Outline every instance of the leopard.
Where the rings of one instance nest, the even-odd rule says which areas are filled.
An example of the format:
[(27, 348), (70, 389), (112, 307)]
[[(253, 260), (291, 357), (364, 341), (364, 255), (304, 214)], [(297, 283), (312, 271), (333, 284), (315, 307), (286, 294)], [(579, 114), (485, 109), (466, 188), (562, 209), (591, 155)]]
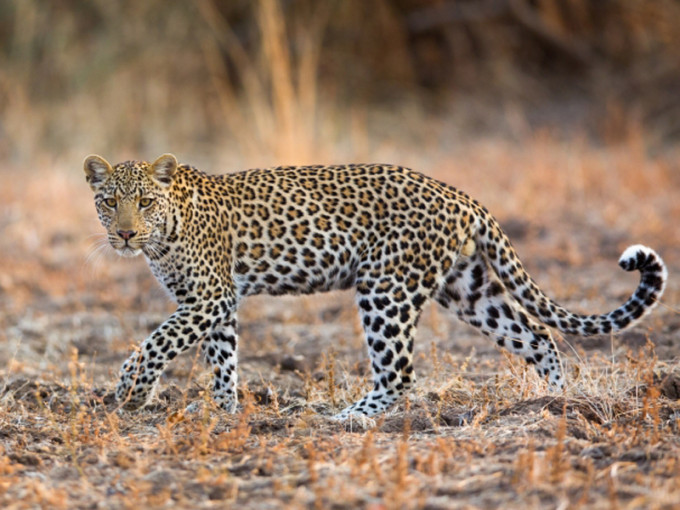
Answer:
[(153, 162), (127, 161), (112, 165), (99, 155), (88, 155), (83, 164), (86, 180), (93, 192), (96, 211), (111, 246), (122, 258), (143, 255), (156, 279), (178, 305), (175, 311), (147, 337), (123, 364), (114, 394), (121, 410), (143, 409), (153, 399), (163, 370), (181, 353), (197, 345), (212, 370), (212, 404), (230, 413), (238, 411), (238, 310), (245, 297), (259, 294), (300, 295), (355, 288), (355, 300), (368, 351), (373, 386), (363, 397), (333, 415), (334, 419), (370, 418), (384, 412), (414, 387), (414, 333), (425, 304), (433, 300), (503, 348), (534, 366), (547, 387), (559, 392), (566, 387), (562, 364), (551, 330), (582, 337), (620, 332), (641, 320), (660, 301), (668, 276), (664, 262), (653, 249), (637, 244), (625, 249), (618, 263), (625, 271), (640, 271), (640, 283), (622, 306), (603, 314), (574, 314), (547, 296), (529, 275), (504, 231), (487, 209), (463, 191), (411, 169), (385, 164), (282, 166), (216, 175), (208, 174), (178, 160), (173, 154), (163, 154)]

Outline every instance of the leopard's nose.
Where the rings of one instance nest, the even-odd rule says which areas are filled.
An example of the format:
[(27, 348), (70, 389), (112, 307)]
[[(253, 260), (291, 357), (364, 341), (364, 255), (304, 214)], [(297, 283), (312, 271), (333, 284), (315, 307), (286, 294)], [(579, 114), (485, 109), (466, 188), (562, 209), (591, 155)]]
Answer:
[(128, 230), (117, 230), (117, 235), (123, 239), (127, 241), (128, 241), (138, 233), (136, 231)]

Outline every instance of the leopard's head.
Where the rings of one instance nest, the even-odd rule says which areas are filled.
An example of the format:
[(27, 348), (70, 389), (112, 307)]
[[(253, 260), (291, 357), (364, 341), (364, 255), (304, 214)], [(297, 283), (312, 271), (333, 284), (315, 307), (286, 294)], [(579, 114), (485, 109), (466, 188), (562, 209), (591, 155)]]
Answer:
[(163, 236), (169, 212), (170, 201), (169, 194), (178, 163), (174, 155), (164, 154), (151, 164), (146, 162), (128, 161), (112, 166), (102, 157), (95, 155), (88, 156), (84, 162), (84, 170), (87, 181), (94, 192), (95, 203), (100, 221), (107, 231), (109, 244), (122, 256), (130, 257), (138, 255), (142, 252), (151, 255), (156, 251)]

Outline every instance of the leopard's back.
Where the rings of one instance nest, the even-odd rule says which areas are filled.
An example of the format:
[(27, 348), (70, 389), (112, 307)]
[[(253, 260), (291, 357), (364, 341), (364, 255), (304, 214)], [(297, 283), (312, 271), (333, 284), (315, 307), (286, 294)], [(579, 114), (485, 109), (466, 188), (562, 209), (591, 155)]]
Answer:
[(355, 286), (358, 278), (382, 278), (394, 271), (395, 280), (443, 278), (451, 270), (462, 240), (471, 234), (475, 206), (467, 196), (450, 187), (405, 168), (385, 165), (349, 165), (343, 166), (287, 167), (248, 171), (228, 177), (237, 190), (238, 201), (232, 213), (234, 268), (235, 281), (242, 295), (257, 294), (310, 293)]

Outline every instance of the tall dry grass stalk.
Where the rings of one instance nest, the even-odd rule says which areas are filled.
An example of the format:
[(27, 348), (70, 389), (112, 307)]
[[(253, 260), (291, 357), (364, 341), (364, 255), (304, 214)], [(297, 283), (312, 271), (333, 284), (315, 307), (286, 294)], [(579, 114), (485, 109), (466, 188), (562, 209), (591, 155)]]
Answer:
[[(246, 50), (227, 21), (212, 1), (206, 0), (197, 4), (205, 21), (210, 27), (214, 37), (202, 39), (203, 49), (220, 101), (223, 116), (233, 134), (250, 155), (261, 154), (263, 145), (269, 150), (275, 159), (286, 164), (310, 163), (319, 157), (318, 147), (320, 126), (319, 103), (319, 64), (324, 33), (334, 2), (322, 2), (315, 4), (303, 21), (292, 27), (284, 15), (279, 0), (260, 0), (257, 5), (256, 19), (259, 30), (260, 49), (255, 53)], [(228, 65), (221, 56), (223, 50), (236, 67), (235, 77), (230, 74)], [(243, 86), (243, 103), (236, 88), (237, 84)], [(296, 55), (291, 54), (290, 40), (295, 41)]]

